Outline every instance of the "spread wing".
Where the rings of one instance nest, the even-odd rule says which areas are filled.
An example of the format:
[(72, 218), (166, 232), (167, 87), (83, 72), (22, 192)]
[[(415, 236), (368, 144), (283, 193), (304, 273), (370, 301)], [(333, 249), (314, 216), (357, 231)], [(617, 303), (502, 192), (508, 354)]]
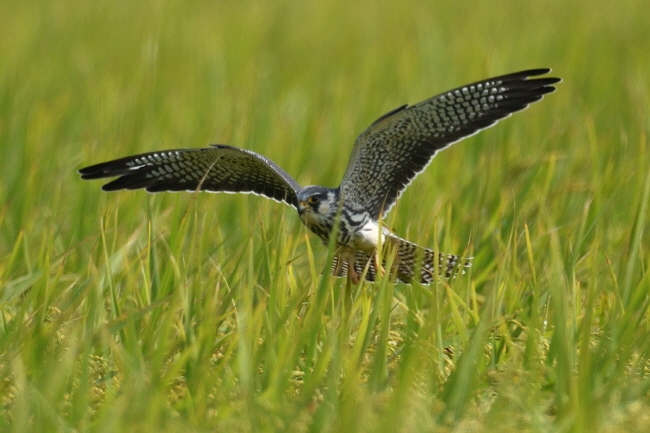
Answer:
[(102, 190), (109, 191), (124, 189), (145, 189), (149, 192), (174, 191), (202, 191), (236, 193), (252, 193), (297, 207), (296, 193), (301, 188), (296, 181), (276, 164), (267, 158), (254, 152), (225, 145), (213, 145), (208, 148), (171, 150), (141, 154), (99, 164), (79, 170), (82, 179), (94, 179), (120, 176), (118, 178), (102, 186)]
[(538, 100), (556, 89), (552, 85), (562, 80), (555, 78), (530, 78), (548, 73), (551, 69), (536, 69), (510, 74), (481, 81), (446, 92), (412, 106), (404, 105), (382, 116), (357, 138), (345, 173), (340, 186), (343, 199), (357, 203), (375, 219), (387, 214), (406, 187), (431, 161), (438, 151), (458, 141), (493, 125), (500, 120)]

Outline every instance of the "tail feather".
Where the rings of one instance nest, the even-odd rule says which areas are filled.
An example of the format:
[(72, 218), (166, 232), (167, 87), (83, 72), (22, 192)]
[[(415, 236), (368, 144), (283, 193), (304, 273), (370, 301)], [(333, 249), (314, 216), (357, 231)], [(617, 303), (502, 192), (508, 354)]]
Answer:
[[(472, 258), (438, 252), (422, 247), (400, 238), (392, 236), (387, 246), (396, 244), (397, 252), (391, 272), (391, 276), (405, 283), (411, 283), (419, 272), (419, 283), (424, 284), (431, 284), (437, 276), (446, 279), (454, 278), (458, 274), (465, 274), (465, 268), (470, 267)], [(377, 272), (374, 257), (358, 249), (354, 255), (354, 268), (357, 274), (361, 275), (365, 272), (365, 280), (372, 282), (376, 280)], [(332, 276), (340, 277), (346, 277), (349, 269), (348, 260), (343, 259), (341, 252), (334, 256), (331, 269)], [(382, 267), (386, 268), (386, 258), (385, 255), (382, 259)], [(387, 252), (393, 249), (386, 248)]]

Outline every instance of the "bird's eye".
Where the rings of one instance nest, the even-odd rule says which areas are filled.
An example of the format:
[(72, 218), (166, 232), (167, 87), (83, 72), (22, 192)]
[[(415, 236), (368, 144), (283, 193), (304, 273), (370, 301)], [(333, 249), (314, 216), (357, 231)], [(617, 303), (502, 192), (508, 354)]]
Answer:
[(318, 204), (320, 200), (319, 196), (315, 195), (311, 196), (308, 199), (309, 204), (313, 205)]

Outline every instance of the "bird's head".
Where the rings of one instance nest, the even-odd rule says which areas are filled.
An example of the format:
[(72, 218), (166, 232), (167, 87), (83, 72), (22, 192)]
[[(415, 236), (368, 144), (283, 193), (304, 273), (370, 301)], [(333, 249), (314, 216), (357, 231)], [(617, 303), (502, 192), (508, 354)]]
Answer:
[(315, 223), (320, 223), (321, 220), (325, 218), (333, 220), (338, 210), (338, 190), (317, 186), (308, 186), (300, 191), (297, 196), (298, 202), (298, 211), (302, 220), (308, 225)]

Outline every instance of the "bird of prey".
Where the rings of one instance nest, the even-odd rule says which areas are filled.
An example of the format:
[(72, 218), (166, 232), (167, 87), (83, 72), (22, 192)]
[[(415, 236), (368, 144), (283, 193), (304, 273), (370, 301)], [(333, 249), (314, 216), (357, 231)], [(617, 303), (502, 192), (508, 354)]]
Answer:
[(405, 189), (419, 173), (423, 171), (439, 151), (494, 124), (554, 91), (559, 78), (537, 77), (548, 73), (551, 69), (533, 69), (509, 74), (473, 83), (445, 92), (414, 105), (403, 105), (382, 116), (373, 123), (356, 139), (343, 179), (337, 189), (318, 186), (301, 187), (292, 177), (270, 159), (249, 150), (218, 144), (205, 148), (167, 150), (135, 155), (79, 169), (82, 179), (118, 177), (101, 187), (105, 191), (144, 189), (149, 192), (174, 191), (200, 191), (257, 194), (295, 207), (305, 226), (327, 243), (335, 231), (337, 248), (332, 265), (332, 274), (339, 277), (347, 277), (357, 285), (362, 277), (373, 282), (378, 274), (385, 272), (387, 253), (379, 257), (378, 250), (391, 253), (389, 276), (408, 283), (416, 280), (426, 285), (438, 278), (449, 278), (470, 264), (469, 259), (454, 255), (435, 252), (398, 237), (381, 223)]

